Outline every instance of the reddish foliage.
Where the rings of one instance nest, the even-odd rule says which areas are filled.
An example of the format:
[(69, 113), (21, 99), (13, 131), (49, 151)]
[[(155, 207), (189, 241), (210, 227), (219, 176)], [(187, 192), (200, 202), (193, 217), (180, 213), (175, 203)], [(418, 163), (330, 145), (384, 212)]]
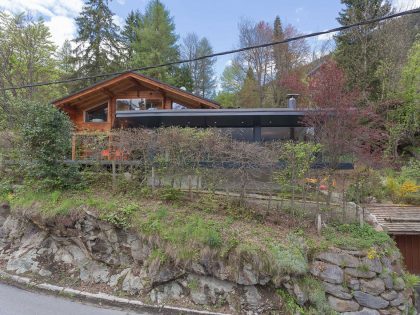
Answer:
[(288, 93), (295, 93), (299, 94), (303, 96), (307, 94), (307, 86), (303, 81), (301, 73), (295, 71), (293, 72), (289, 72), (282, 76), (279, 83), (281, 87), (282, 88)]
[(323, 64), (314, 76), (310, 79), (308, 90), (316, 109), (309, 116), (305, 118), (305, 124), (315, 127), (317, 140), (323, 145), (328, 154), (332, 168), (336, 166), (341, 156), (348, 154), (355, 154), (363, 164), (377, 165), (381, 160), (383, 151), (383, 147), (386, 141), (386, 133), (382, 130), (383, 122), (381, 116), (377, 114), (371, 106), (359, 107), (356, 106), (360, 95), (358, 91), (348, 91), (346, 88), (346, 78), (343, 72), (332, 59)]

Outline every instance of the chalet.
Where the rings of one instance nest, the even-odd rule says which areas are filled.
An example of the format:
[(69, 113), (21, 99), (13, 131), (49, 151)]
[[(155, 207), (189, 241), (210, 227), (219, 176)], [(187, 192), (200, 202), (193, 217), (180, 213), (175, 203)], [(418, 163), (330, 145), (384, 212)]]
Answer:
[(74, 124), (76, 130), (73, 141), (73, 150), (72, 159), (76, 158), (76, 139), (79, 134), (94, 134), (100, 133), (111, 134), (112, 129), (138, 127), (155, 128), (163, 126), (174, 126), (204, 128), (222, 128), (224, 132), (231, 134), (234, 139), (248, 141), (269, 141), (273, 140), (302, 139), (311, 136), (311, 130), (301, 125), (300, 121), (308, 110), (296, 110), (295, 105), (295, 95), (291, 95), (289, 102), (289, 107), (270, 109), (265, 108), (253, 109), (221, 109), (219, 103), (200, 97), (178, 88), (135, 72), (127, 72), (98, 83), (60, 99), (53, 101), (54, 105), (67, 113)]

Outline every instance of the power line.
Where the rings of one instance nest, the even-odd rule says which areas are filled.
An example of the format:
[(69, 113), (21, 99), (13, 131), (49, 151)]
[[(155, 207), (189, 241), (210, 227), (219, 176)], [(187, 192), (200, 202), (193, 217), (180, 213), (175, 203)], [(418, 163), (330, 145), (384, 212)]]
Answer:
[(282, 44), (298, 40), (314, 37), (325, 34), (338, 32), (364, 25), (375, 23), (394, 18), (407, 15), (420, 13), (420, 7), (415, 9), (404, 11), (386, 16), (363, 21), (349, 25), (339, 27), (331, 29), (288, 38), (284, 40), (267, 43), (258, 45), (250, 46), (232, 50), (220, 52), (189, 59), (187, 59), (171, 62), (155, 65), (129, 69), (122, 71), (82, 77), (72, 78), (63, 80), (43, 82), (34, 83), (11, 87), (1, 88), (0, 91), (15, 90), (50, 85), (60, 84), (73, 82), (118, 75), (132, 71), (140, 71), (153, 69), (197, 61), (209, 58), (231, 54), (259, 48), (263, 48), (280, 44)]

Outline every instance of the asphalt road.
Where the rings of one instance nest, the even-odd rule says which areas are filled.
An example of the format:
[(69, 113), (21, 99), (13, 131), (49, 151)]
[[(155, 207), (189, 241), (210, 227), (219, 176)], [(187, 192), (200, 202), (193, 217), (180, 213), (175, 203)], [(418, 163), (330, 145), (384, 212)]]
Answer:
[(140, 315), (152, 315), (149, 313), (139, 313), (131, 311), (123, 311), (118, 309), (104, 308), (100, 308), (96, 306), (73, 301), (64, 298), (26, 291), (18, 288), (0, 283), (0, 315)]

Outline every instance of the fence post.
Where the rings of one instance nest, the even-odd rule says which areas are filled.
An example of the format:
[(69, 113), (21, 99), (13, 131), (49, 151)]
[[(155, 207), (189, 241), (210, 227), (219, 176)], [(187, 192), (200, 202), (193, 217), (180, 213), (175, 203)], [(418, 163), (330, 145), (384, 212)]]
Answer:
[(364, 208), (360, 207), (361, 211), (359, 211), (359, 223), (362, 228), (364, 224)]
[(74, 162), (76, 159), (76, 134), (73, 133), (72, 136), (72, 152), (71, 158)]
[(114, 158), (111, 162), (112, 168), (112, 187), (115, 188), (116, 184), (116, 162)]
[(192, 189), (192, 178), (190, 174), (189, 174), (187, 178), (188, 178), (188, 184), (189, 196), (190, 200), (193, 200)]
[(155, 169), (153, 165), (152, 167), (152, 171), (151, 169), (152, 173), (151, 177), (152, 185), (152, 191), (154, 191), (155, 187)]
[(322, 221), (321, 214), (318, 214), (317, 216), (317, 220), (316, 224), (317, 232), (320, 236), (321, 233), (322, 225)]

